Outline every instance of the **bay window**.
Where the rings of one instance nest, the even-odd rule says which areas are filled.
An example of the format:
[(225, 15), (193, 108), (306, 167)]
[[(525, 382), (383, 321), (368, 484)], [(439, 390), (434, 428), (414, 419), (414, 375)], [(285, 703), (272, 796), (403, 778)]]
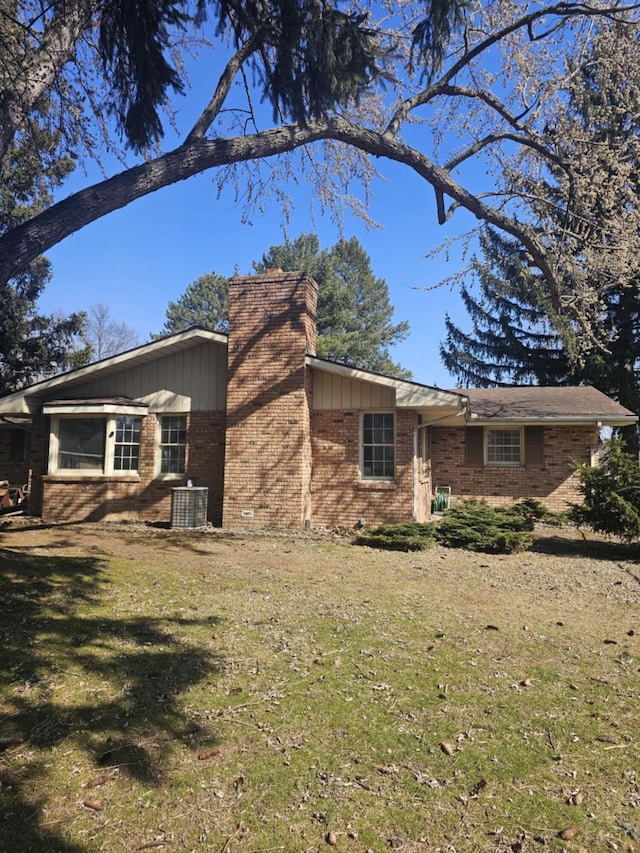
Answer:
[(145, 406), (131, 405), (109, 406), (103, 403), (62, 401), (44, 405), (43, 412), (51, 416), (51, 428), (48, 472), (52, 473), (71, 474), (75, 476), (108, 475), (136, 475), (139, 469), (142, 419), (141, 410), (147, 411)]
[(115, 431), (114, 458), (114, 470), (121, 471), (138, 471), (140, 447), (141, 418), (129, 416), (120, 416), (116, 418)]
[(106, 420), (102, 418), (61, 418), (58, 423), (57, 436), (58, 453), (55, 468), (59, 470), (78, 470), (103, 473), (105, 458)]

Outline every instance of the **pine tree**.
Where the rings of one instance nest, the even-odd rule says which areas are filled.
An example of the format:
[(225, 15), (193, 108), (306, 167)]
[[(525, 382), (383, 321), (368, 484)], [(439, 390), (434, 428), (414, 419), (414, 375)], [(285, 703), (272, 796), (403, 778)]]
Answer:
[[(65, 318), (44, 315), (38, 312), (37, 301), (52, 276), (50, 261), (41, 255), (32, 261), (0, 290), (0, 394), (10, 393), (43, 376), (58, 372), (81, 361), (84, 356), (73, 352), (73, 338), (82, 331), (84, 316), (77, 312)], [(57, 133), (46, 129), (46, 116), (39, 115), (40, 122), (30, 128), (30, 137), (37, 136), (39, 148), (48, 153), (41, 158), (35, 156), (31, 141), (21, 137), (13, 142), (0, 160), (0, 236), (50, 204), (53, 191), (75, 167), (70, 157), (57, 155)]]
[(271, 248), (254, 267), (257, 273), (278, 266), (284, 270), (297, 270), (309, 273), (318, 282), (317, 354), (325, 358), (400, 378), (411, 378), (411, 373), (391, 359), (389, 348), (405, 339), (410, 331), (408, 322), (393, 323), (393, 307), (389, 300), (389, 290), (385, 281), (374, 277), (369, 257), (357, 238), (341, 239), (329, 250), (320, 250), (318, 238), (313, 234), (302, 234), (295, 240)]
[[(385, 280), (375, 278), (368, 256), (357, 239), (339, 240), (331, 249), (321, 248), (317, 235), (310, 233), (271, 248), (252, 266), (257, 274), (272, 268), (306, 272), (318, 282), (317, 339), (317, 356), (400, 378), (411, 378), (411, 373), (391, 359), (389, 349), (406, 338), (410, 325), (406, 322), (394, 323), (388, 288)], [(225, 332), (228, 324), (228, 291), (226, 278), (211, 272), (195, 280), (176, 301), (169, 303), (163, 334), (172, 333), (196, 325)]]
[(575, 383), (579, 378), (572, 368), (560, 335), (553, 329), (546, 306), (542, 304), (539, 278), (528, 269), (521, 247), (497, 232), (486, 229), (479, 237), (484, 260), (476, 258), (474, 264), (480, 291), (477, 297), (467, 285), (461, 287), (461, 295), (472, 324), (472, 332), (464, 332), (446, 315), (446, 339), (440, 346), (440, 354), (444, 365), (461, 385), (469, 387), (491, 387), (516, 384), (558, 385)]
[(201, 276), (193, 282), (188, 285), (184, 293), (175, 301), (170, 301), (166, 313), (166, 320), (162, 333), (154, 338), (180, 331), (192, 326), (200, 326), (225, 333), (228, 331), (228, 286), (226, 277), (213, 272)]
[[(584, 300), (583, 310), (589, 313), (593, 340), (578, 340), (581, 333), (549, 300), (542, 277), (531, 270), (526, 253), (513, 241), (487, 229), (481, 239), (482, 260), (476, 258), (475, 269), (480, 291), (476, 297), (468, 286), (461, 291), (473, 328), (466, 333), (447, 317), (447, 334), (440, 351), (447, 369), (462, 383), (485, 386), (523, 382), (552, 385), (589, 383), (640, 414), (640, 277), (630, 241), (625, 243), (625, 234), (638, 210), (640, 151), (639, 95), (627, 67), (634, 59), (637, 43), (612, 25), (602, 29), (580, 66), (569, 63), (572, 71), (566, 113), (547, 132), (558, 140), (558, 166), (529, 188), (540, 236), (553, 232), (559, 237), (564, 269), (562, 292), (565, 304)], [(612, 243), (601, 244), (589, 222), (602, 221), (611, 226)], [(570, 158), (575, 168), (569, 182), (561, 164)], [(624, 436), (630, 450), (638, 447), (634, 429)]]

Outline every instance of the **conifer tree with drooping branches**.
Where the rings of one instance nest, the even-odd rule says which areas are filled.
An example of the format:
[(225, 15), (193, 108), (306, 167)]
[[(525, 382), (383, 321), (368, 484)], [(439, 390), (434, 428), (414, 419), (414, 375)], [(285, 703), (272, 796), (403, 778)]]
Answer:
[[(530, 217), (528, 180), (534, 188), (539, 173), (558, 170), (572, 187), (587, 230), (609, 266), (640, 257), (640, 228), (631, 209), (624, 224), (591, 215), (588, 196), (595, 185), (583, 179), (595, 152), (569, 151), (549, 129), (561, 129), (572, 71), (562, 60), (570, 48), (579, 57), (587, 53), (598, 21), (612, 22), (635, 35), (640, 21), (640, 6), (632, 2), (548, 2), (497, 0), (472, 4), (464, 0), (360, 0), (347, 8), (333, 0), (192, 0), (51, 0), (6, 0), (0, 20), (0, 158), (18, 137), (32, 141), (36, 104), (44, 100), (61, 137), (60, 146), (83, 160), (105, 151), (115, 154), (104, 180), (78, 190), (0, 236), (0, 283), (10, 280), (34, 258), (87, 224), (148, 194), (210, 169), (219, 192), (230, 191), (247, 202), (246, 217), (261, 215), (269, 198), (282, 202), (284, 222), (291, 205), (290, 185), (305, 182), (314, 188), (321, 214), (340, 218), (347, 208), (367, 219), (368, 195), (385, 160), (400, 164), (415, 176), (416, 187), (427, 185), (433, 190), (435, 219), (442, 225), (462, 210), (519, 241), (541, 273), (540, 282), (553, 309), (581, 332), (576, 343), (597, 341), (597, 307), (611, 277), (583, 278), (569, 297), (562, 282), (579, 278), (583, 257), (564, 251), (563, 243), (575, 239), (557, 218), (546, 220), (554, 231), (541, 231)], [(210, 99), (184, 114), (199, 116), (186, 128), (177, 109), (179, 97), (200, 98), (201, 88), (188, 89), (187, 59), (197, 55), (198, 74), (211, 79)], [(170, 148), (163, 130), (170, 124), (180, 140)], [(475, 185), (478, 173), (488, 176), (481, 190)]]
[[(546, 132), (557, 140), (559, 156), (576, 164), (578, 177), (568, 182), (561, 170), (543, 175), (535, 185), (530, 179), (522, 188), (534, 202), (532, 208), (541, 233), (559, 235), (558, 258), (567, 258), (563, 290), (566, 301), (591, 293), (592, 342), (580, 341), (581, 329), (556, 310), (546, 297), (539, 274), (520, 244), (488, 228), (481, 235), (481, 257), (474, 262), (478, 290), (465, 284), (461, 292), (472, 326), (468, 332), (446, 317), (446, 337), (440, 348), (443, 363), (461, 384), (483, 386), (531, 383), (543, 385), (590, 384), (640, 414), (640, 272), (632, 238), (625, 243), (624, 233), (640, 210), (640, 88), (636, 69), (640, 59), (638, 38), (615, 26), (601, 27), (588, 55), (579, 64), (569, 61), (571, 86), (567, 90), (567, 109), (558, 124)], [(605, 221), (620, 236), (612, 246), (601, 245), (591, 221)], [(631, 427), (624, 435), (627, 448), (637, 452), (636, 430)]]

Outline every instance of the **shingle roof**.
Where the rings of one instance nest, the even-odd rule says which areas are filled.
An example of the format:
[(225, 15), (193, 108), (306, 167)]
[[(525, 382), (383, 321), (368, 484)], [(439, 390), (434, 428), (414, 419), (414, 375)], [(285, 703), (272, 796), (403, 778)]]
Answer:
[(516, 386), (505, 388), (477, 389), (458, 390), (469, 398), (472, 417), (484, 419), (507, 420), (557, 419), (590, 419), (597, 420), (626, 419), (633, 420), (636, 416), (630, 411), (591, 386), (565, 387)]

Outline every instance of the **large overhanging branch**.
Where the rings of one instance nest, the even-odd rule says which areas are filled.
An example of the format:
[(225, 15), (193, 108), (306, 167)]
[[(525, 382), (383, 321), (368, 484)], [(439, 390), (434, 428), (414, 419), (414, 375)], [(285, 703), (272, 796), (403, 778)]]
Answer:
[(423, 154), (384, 134), (355, 125), (342, 118), (332, 118), (324, 121), (311, 122), (305, 127), (294, 125), (271, 129), (251, 135), (215, 140), (195, 139), (166, 154), (78, 192), (60, 202), (0, 238), (0, 283), (5, 284), (29, 262), (86, 225), (144, 196), (205, 171), (236, 163), (273, 157), (322, 140), (337, 140), (372, 155), (405, 164), (442, 195), (448, 197), (482, 221), (501, 229), (521, 241), (545, 277), (553, 305), (560, 308), (560, 287), (544, 249), (530, 229), (505, 213), (487, 204), (459, 184), (443, 169), (435, 165)]

